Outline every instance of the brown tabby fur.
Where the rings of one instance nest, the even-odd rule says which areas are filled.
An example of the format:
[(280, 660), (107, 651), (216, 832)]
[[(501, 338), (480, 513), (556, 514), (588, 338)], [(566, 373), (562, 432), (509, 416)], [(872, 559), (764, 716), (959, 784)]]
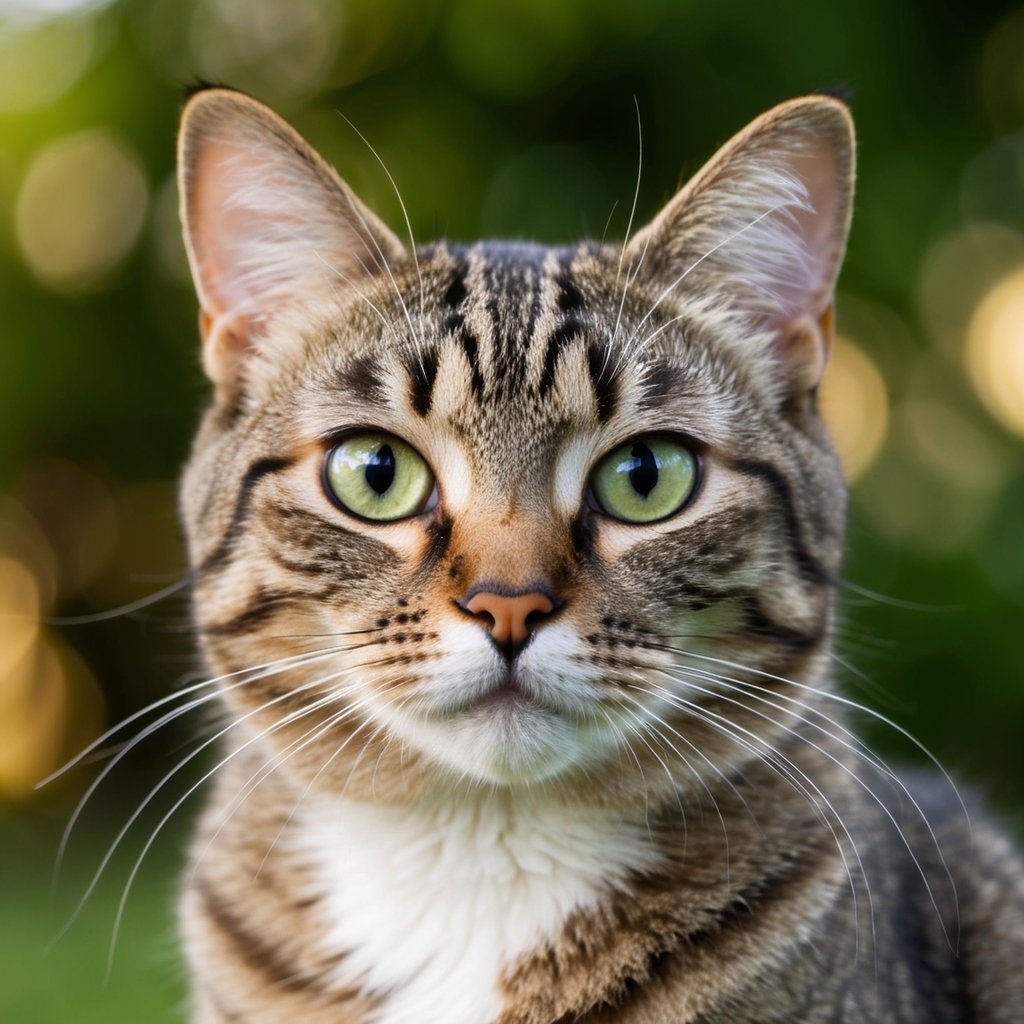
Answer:
[[(181, 919), (193, 979), (195, 1024), (365, 1024), (384, 1019), (396, 993), (343, 975), (349, 951), (330, 939), (335, 923), (312, 839), (326, 800), (405, 809), (491, 805), (511, 823), (522, 808), (616, 815), (651, 855), (546, 931), (493, 978), (497, 1010), (480, 1024), (831, 1022), (1024, 1021), (1024, 868), (1007, 841), (974, 812), (973, 830), (946, 782), (893, 778), (846, 729), (847, 706), (831, 692), (829, 657), (844, 529), (845, 487), (814, 400), (831, 333), (831, 298), (845, 241), (853, 178), (853, 141), (846, 107), (824, 96), (792, 101), (766, 114), (732, 142), (627, 246), (430, 245), (412, 256), (287, 125), (252, 99), (217, 88), (197, 93), (185, 108), (180, 152), (186, 239), (203, 310), (204, 364), (217, 389), (183, 480), (182, 508), (195, 575), (195, 614), (203, 649), (232, 722), (183, 893)], [(559, 598), (550, 628), (565, 627), (580, 645), (569, 669), (556, 659), (524, 684), (544, 711), (531, 711), (521, 734), (483, 731), (477, 745), (456, 731), (470, 712), (456, 700), (439, 722), (414, 735), (383, 716), (422, 707), (429, 685), (480, 685), (443, 647), (452, 630), (473, 621), (456, 603), (482, 581), (511, 594), (542, 586)], [(341, 427), (374, 427), (402, 437), (434, 466), (442, 496), (433, 512), (383, 526), (349, 517), (323, 495), (320, 468)], [(588, 508), (582, 498), (589, 466), (625, 439), (664, 432), (684, 435), (702, 455), (705, 475), (697, 498), (677, 515), (646, 526), (617, 522)], [(614, 743), (576, 737), (617, 722)], [(420, 1020), (447, 1024), (444, 1012), (424, 1007)], [(315, 660), (276, 663), (334, 646)]]

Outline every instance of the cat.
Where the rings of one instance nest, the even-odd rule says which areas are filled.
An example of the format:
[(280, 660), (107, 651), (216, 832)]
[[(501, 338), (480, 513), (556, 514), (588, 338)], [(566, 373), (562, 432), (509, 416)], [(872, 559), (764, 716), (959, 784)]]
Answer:
[(834, 691), (829, 671), (846, 502), (843, 479), (815, 402), (833, 331), (833, 296), (850, 220), (854, 173), (853, 123), (843, 101), (817, 94), (778, 105), (737, 134), (622, 248), (586, 242), (565, 249), (501, 242), (407, 248), (289, 125), (255, 99), (219, 86), (198, 89), (184, 106), (179, 149), (183, 233), (201, 310), (202, 360), (215, 392), (182, 479), (181, 510), (194, 577), (194, 621), (227, 718), (212, 793), (195, 835), (179, 908), (197, 1024), (463, 1024), (1024, 1021), (1024, 865), (1006, 837), (940, 777), (895, 776), (846, 728), (851, 704)]

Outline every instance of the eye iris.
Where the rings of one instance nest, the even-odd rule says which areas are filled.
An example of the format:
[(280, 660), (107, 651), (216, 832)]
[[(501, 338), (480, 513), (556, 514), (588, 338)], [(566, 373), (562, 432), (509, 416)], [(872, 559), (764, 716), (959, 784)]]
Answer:
[(349, 435), (327, 453), (323, 466), (323, 484), (332, 500), (344, 510), (371, 521), (388, 522), (420, 514), (436, 503), (435, 479), (422, 456), (400, 438), (380, 433), (366, 432)]
[(673, 515), (684, 507), (693, 495), (699, 479), (699, 463), (696, 455), (684, 444), (671, 438), (649, 435), (625, 443), (608, 454), (595, 468), (590, 479), (590, 499), (605, 514), (625, 522), (641, 524), (655, 522)]
[(365, 477), (367, 485), (379, 496), (383, 496), (391, 487), (395, 479), (396, 465), (395, 457), (390, 445), (384, 443), (368, 460), (365, 467)]
[(630, 455), (632, 460), (628, 473), (630, 484), (637, 493), (644, 498), (648, 497), (658, 484), (659, 474), (658, 460), (648, 446), (642, 443), (635, 443), (632, 448)]

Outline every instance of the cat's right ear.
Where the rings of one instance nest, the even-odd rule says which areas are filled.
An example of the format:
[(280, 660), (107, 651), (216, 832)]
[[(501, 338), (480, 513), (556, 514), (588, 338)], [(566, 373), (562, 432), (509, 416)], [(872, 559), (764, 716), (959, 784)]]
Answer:
[(815, 388), (824, 370), (833, 331), (832, 301), (849, 227), (854, 177), (854, 137), (850, 112), (841, 101), (821, 94), (786, 101), (758, 118), (726, 144), (631, 241), (624, 252), (629, 265), (661, 290), (656, 305), (682, 292), (735, 321), (738, 338), (753, 334), (769, 340), (771, 374), (790, 392)]
[(182, 224), (190, 267), (200, 302), (204, 368), (222, 396), (236, 390), (241, 361), (259, 342), (277, 313), (286, 306), (357, 280), (403, 258), (405, 248), (298, 133), (270, 109), (243, 94), (224, 88), (208, 88), (193, 94), (184, 107), (179, 137), (178, 168)]

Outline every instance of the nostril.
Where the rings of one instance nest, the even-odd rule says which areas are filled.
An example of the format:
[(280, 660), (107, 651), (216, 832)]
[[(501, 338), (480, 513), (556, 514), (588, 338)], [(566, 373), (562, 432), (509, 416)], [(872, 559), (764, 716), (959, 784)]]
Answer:
[(475, 617), (484, 620), (487, 624), (487, 629), (492, 632), (496, 624), (496, 618), (492, 612), (484, 608), (471, 609), (467, 606), (459, 605), (465, 610)]
[(525, 621), (525, 625), (531, 630), (537, 626), (540, 622), (550, 614), (551, 608), (543, 609), (538, 608), (531, 611), (526, 615)]

